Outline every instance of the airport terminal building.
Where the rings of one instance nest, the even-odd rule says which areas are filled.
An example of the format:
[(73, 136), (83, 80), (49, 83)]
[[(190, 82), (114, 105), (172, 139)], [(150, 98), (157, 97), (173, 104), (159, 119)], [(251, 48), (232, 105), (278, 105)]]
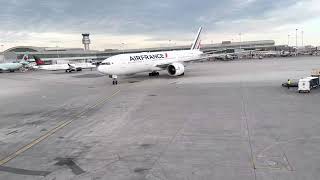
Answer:
[[(148, 52), (161, 51), (182, 50), (186, 50), (190, 48), (189, 44), (188, 46), (182, 46), (160, 47), (153, 48), (135, 49), (130, 49), (122, 50), (114, 49), (102, 51), (91, 50), (83, 48), (72, 48), (50, 47), (43, 47), (23, 46), (19, 46), (8, 49), (3, 52), (3, 61), (10, 61), (22, 58), (24, 54), (35, 55), (39, 56), (41, 58), (71, 58), (75, 61), (83, 61), (83, 57), (87, 57), (88, 62), (89, 60), (97, 61), (101, 61), (111, 56), (123, 53), (129, 53)], [(283, 49), (287, 46), (276, 46), (275, 41), (271, 40), (262, 40), (260, 41), (253, 41), (237, 42), (225, 41), (221, 43), (213, 44), (204, 44), (201, 49), (206, 53), (223, 52), (231, 52), (237, 49), (250, 50), (278, 50)], [(77, 59), (77, 57), (82, 57), (81, 59)]]

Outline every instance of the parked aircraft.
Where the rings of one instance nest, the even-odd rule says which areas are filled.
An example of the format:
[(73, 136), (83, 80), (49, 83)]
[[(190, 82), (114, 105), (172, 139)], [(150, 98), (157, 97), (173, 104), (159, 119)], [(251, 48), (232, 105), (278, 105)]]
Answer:
[(30, 63), (26, 60), (28, 60), (28, 56), (27, 55), (23, 55), (25, 56), (19, 61), (15, 61), (6, 63), (1, 63), (0, 66), (0, 73), (5, 71), (14, 72), (18, 70), (22, 69)]
[(35, 61), (37, 65), (33, 68), (38, 69), (52, 71), (64, 70), (66, 72), (81, 71), (84, 69), (91, 69), (91, 70), (96, 67), (96, 66), (90, 63), (72, 63), (59, 64), (45, 65), (45, 62), (38, 57), (36, 56), (34, 56)]

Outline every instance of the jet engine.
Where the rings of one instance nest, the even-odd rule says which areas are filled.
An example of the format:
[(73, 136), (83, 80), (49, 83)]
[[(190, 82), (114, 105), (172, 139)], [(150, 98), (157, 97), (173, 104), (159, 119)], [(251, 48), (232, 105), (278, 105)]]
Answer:
[(184, 65), (180, 63), (174, 63), (170, 64), (167, 68), (168, 74), (171, 76), (179, 76), (184, 74), (184, 69), (185, 71)]

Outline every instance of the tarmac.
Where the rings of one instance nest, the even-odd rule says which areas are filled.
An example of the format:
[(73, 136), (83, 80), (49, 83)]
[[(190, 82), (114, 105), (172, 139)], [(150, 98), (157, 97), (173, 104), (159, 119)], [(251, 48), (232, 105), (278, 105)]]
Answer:
[(308, 76), (313, 68), (320, 68), (320, 57), (300, 57), (296, 58), (284, 58), (222, 62), (188, 63), (184, 77), (169, 77), (165, 72), (161, 72), (159, 77), (150, 77), (146, 74), (140, 74), (129, 77), (119, 77), (119, 85), (113, 86), (112, 80), (96, 71), (85, 71), (77, 73), (53, 72), (41, 71), (21, 73), (0, 73), (0, 180), (28, 179), (55, 180), (75, 179), (158, 180), (212, 179), (227, 180), (262, 180), (279, 179), (283, 180), (320, 179), (320, 120), (319, 101), (320, 90), (316, 89), (309, 94), (298, 94), (296, 88), (287, 89), (280, 86), (289, 78), (293, 80)]

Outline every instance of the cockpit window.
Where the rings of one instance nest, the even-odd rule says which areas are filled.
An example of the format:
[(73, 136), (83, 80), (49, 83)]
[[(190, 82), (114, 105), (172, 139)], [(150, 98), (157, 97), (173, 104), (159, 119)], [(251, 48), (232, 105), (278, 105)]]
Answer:
[(101, 63), (101, 65), (111, 65), (111, 63), (109, 62), (105, 62)]

